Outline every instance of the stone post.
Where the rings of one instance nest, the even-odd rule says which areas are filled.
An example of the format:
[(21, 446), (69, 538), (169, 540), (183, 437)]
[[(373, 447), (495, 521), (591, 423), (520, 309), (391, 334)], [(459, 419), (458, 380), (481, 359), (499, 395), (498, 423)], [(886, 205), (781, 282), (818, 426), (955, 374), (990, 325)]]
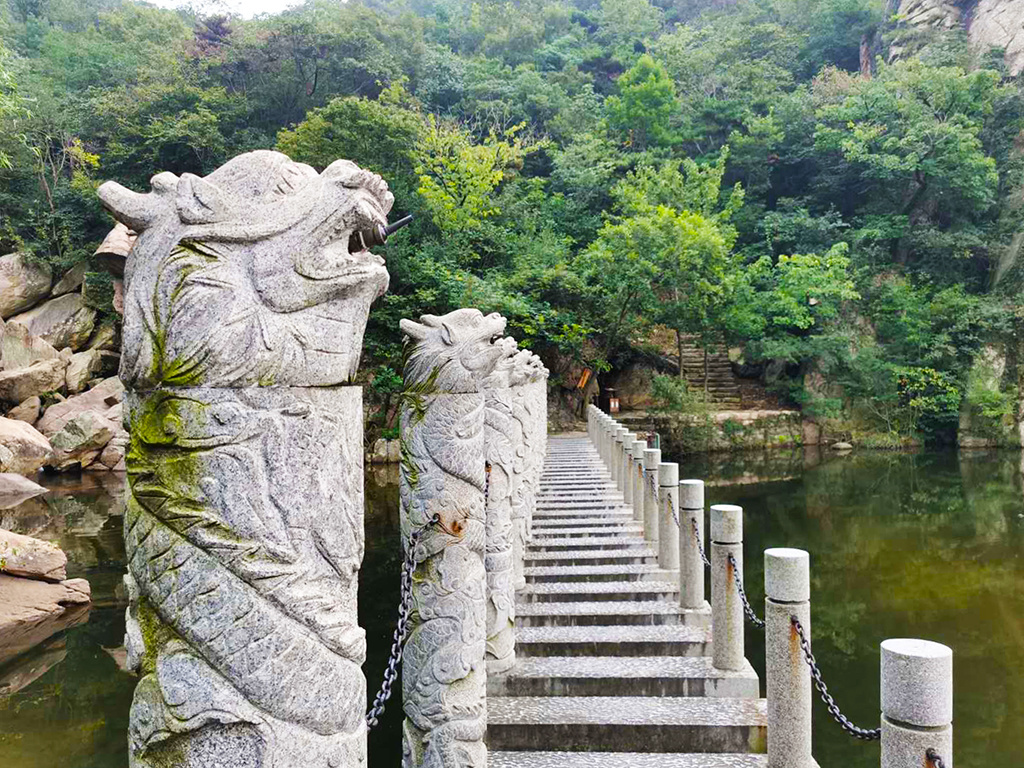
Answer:
[(700, 546), (705, 548), (704, 502), (704, 481), (690, 479), (681, 481), (679, 485), (680, 520), (679, 547), (680, 604), (682, 608), (699, 609), (705, 605), (705, 564), (701, 558), (697, 540), (693, 532), (696, 525)]
[(625, 427), (617, 426), (615, 432), (613, 455), (612, 462), (613, 476), (619, 491), (622, 492), (624, 487), (623, 468), (626, 436), (628, 431)]
[(738, 574), (742, 579), (742, 508), (734, 505), (721, 504), (711, 506), (711, 596), (713, 639), (713, 667), (725, 670), (739, 670), (743, 668), (744, 658), (744, 615), (740, 596), (734, 578), (733, 567), (728, 558), (730, 553), (735, 560)]
[(812, 756), (812, 684), (810, 672), (790, 617), (797, 617), (809, 642), (811, 635), (809, 561), (808, 553), (799, 549), (775, 548), (764, 552), (766, 608), (765, 613), (766, 691), (768, 726), (768, 768), (817, 768)]
[(152, 192), (141, 195), (109, 181), (97, 191), (107, 210), (139, 234), (129, 259), (125, 290), (121, 378), (127, 389), (125, 409), (131, 435), (124, 523), (128, 603), (125, 643), (128, 667), (140, 675), (129, 717), (128, 750), (132, 768), (301, 765), (352, 768), (366, 765), (365, 635), (357, 622), (357, 581), (363, 553), (362, 412), (361, 388), (345, 385), (355, 377), (369, 305), (389, 284), (383, 260), (367, 251), (349, 252), (352, 235), (384, 226), (393, 199), (382, 179), (348, 161), (333, 162), (322, 174), (277, 152), (257, 151), (236, 157), (204, 178), (164, 173), (152, 177)]
[(511, 385), (516, 345), (514, 339), (502, 339), (506, 352), (486, 382), (485, 397), (484, 428), (488, 469), (485, 530), (485, 567), (487, 579), (486, 648), (487, 668), (489, 673), (501, 673), (511, 668), (515, 660), (515, 541), (517, 537), (512, 517), (512, 498), (514, 489), (521, 481), (522, 464), (516, 456), (523, 443), (522, 424), (515, 418)]
[(631, 507), (633, 503), (633, 496), (635, 485), (634, 481), (636, 474), (633, 459), (633, 447), (637, 439), (635, 433), (626, 433), (623, 440), (622, 487), (623, 498), (625, 505)]
[(676, 521), (679, 511), (679, 496), (678, 463), (663, 463), (658, 464), (657, 475), (659, 506), (658, 560), (660, 569), (674, 571), (679, 568), (679, 547), (680, 531)]
[(653, 473), (656, 479), (657, 470), (661, 459), (661, 449), (649, 449), (644, 450), (643, 466), (645, 473), (644, 516), (643, 522), (644, 528), (644, 538), (648, 541), (654, 543), (658, 542), (659, 527), (658, 516), (659, 518), (658, 503), (654, 493), (651, 489), (646, 477)]
[(643, 522), (643, 508), (646, 489), (645, 478), (643, 474), (643, 452), (648, 448), (645, 440), (635, 440), (632, 445), (631, 454), (631, 466), (630, 475), (633, 486), (632, 500), (633, 516), (635, 520)]
[(515, 469), (511, 498), (514, 535), (513, 544), (514, 589), (518, 590), (524, 588), (526, 584), (523, 568), (533, 506), (535, 502), (535, 482), (539, 475), (534, 476), (535, 466), (535, 433), (534, 420), (531, 412), (532, 400), (529, 386), (534, 375), (533, 354), (523, 349), (515, 355), (511, 375), (513, 416), (518, 423), (517, 430), (521, 440), (516, 452)]
[(600, 413), (598, 417), (597, 426), (596, 446), (602, 463), (607, 468), (607, 435), (610, 426), (606, 414)]
[(917, 768), (922, 765), (931, 768), (936, 764), (928, 759), (928, 751), (933, 750), (947, 768), (954, 766), (952, 721), (953, 705), (952, 650), (945, 645), (921, 639), (888, 639), (881, 643), (881, 768)]
[(440, 317), (425, 314), (418, 323), (402, 319), (401, 327), (411, 344), (404, 371), (407, 402), (401, 413), (402, 455), (400, 491), (403, 544), (407, 549), (413, 532), (423, 532), (414, 552), (413, 605), (403, 660), (403, 766), (411, 768), (458, 765), (482, 768), (486, 765), (486, 670), (485, 666), (487, 599), (485, 556), (487, 490), (484, 383), (507, 363), (508, 346), (490, 342), (504, 331), (506, 321), (499, 314), (485, 316), (477, 310), (461, 309)]

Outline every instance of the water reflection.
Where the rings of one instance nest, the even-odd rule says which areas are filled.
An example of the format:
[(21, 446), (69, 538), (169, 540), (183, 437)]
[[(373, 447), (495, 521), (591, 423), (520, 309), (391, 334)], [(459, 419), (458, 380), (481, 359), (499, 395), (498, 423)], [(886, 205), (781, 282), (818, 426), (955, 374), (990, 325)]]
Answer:
[[(822, 457), (822, 462), (787, 480), (789, 469), (765, 472), (757, 483), (731, 484), (727, 482), (756, 471), (749, 466), (720, 469), (707, 501), (741, 504), (745, 509), (746, 583), (754, 605), (763, 604), (763, 559), (757, 555), (767, 547), (794, 546), (811, 552), (814, 651), (825, 671), (827, 683), (843, 709), (858, 723), (873, 728), (879, 721), (879, 642), (888, 637), (923, 637), (944, 643), (954, 648), (956, 758), (966, 766), (1024, 765), (1020, 756), (1024, 700), (1024, 500), (1018, 453), (963, 452), (919, 455), (873, 453)], [(815, 754), (821, 765), (878, 766), (878, 746), (859, 743), (839, 732), (822, 705), (815, 704)], [(763, 677), (763, 637), (748, 629), (748, 654)], [(699, 477), (707, 461), (683, 462), (681, 473)], [(751, 457), (754, 469), (763, 457)]]
[[(878, 645), (883, 638), (910, 635), (938, 640), (954, 647), (957, 759), (965, 766), (1019, 766), (1024, 704), (1024, 492), (1019, 454), (989, 453), (819, 455), (778, 451), (766, 454), (724, 455), (682, 461), (682, 475), (709, 478), (708, 502), (736, 502), (746, 507), (746, 582), (753, 601), (763, 601), (761, 550), (771, 546), (797, 546), (811, 551), (814, 647), (834, 694), (851, 717), (868, 727), (878, 723)], [(0, 669), (0, 764), (24, 768), (126, 768), (127, 715), (136, 678), (123, 671), (123, 613), (120, 478), (107, 474), (86, 474), (79, 478), (55, 477), (51, 492), (0, 512), (0, 526), (54, 541), (69, 554), (69, 576), (89, 578), (96, 602), (85, 623), (65, 631)], [(397, 610), (400, 551), (398, 528), (397, 466), (367, 468), (366, 553), (360, 586), (360, 623), (367, 629), (368, 655), (365, 669), (370, 697), (377, 691), (386, 664)], [(815, 753), (822, 766), (878, 766), (878, 748), (845, 737), (816, 704)], [(399, 685), (380, 726), (370, 736), (370, 768), (392, 768), (400, 762), (401, 690)], [(763, 677), (763, 638), (748, 630), (748, 654)]]

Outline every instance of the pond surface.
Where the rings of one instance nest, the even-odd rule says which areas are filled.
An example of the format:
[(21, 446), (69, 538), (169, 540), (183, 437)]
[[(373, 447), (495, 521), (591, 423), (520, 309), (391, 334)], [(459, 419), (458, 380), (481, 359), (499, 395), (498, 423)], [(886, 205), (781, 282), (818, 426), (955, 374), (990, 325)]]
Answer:
[[(1011, 768), (1024, 765), (1024, 494), (1020, 453), (862, 454), (823, 457), (778, 453), (683, 461), (681, 475), (709, 479), (708, 502), (738, 503), (746, 509), (746, 584), (754, 605), (763, 602), (761, 550), (775, 546), (801, 547), (812, 553), (813, 646), (831, 690), (847, 715), (866, 728), (878, 725), (878, 645), (887, 637), (916, 636), (944, 642), (954, 648), (956, 757), (960, 766)], [(95, 603), (87, 621), (0, 669), (0, 691), (14, 679), (24, 686), (0, 699), (0, 765), (13, 768), (126, 768), (127, 715), (136, 678), (123, 671), (123, 613), (120, 479), (109, 474), (54, 479), (51, 493), (0, 513), (0, 526), (58, 542), (69, 555), (69, 576), (85, 576), (92, 584)], [(393, 468), (367, 471), (366, 557), (360, 585), (360, 623), (367, 629), (369, 652), (366, 670), (371, 697), (385, 669), (396, 613), (400, 559), (397, 522), (397, 474)], [(815, 754), (821, 766), (877, 767), (879, 747), (843, 736), (821, 705), (815, 704)], [(395, 698), (370, 742), (371, 768), (393, 768), (400, 763), (400, 686)], [(748, 628), (747, 654), (763, 678), (763, 639)]]

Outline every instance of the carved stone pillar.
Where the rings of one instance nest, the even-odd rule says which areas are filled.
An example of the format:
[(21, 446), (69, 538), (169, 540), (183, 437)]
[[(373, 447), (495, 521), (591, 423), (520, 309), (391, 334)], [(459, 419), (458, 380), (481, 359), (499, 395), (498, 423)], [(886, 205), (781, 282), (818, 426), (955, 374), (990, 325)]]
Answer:
[(526, 583), (523, 571), (525, 554), (535, 497), (532, 473), (534, 469), (535, 424), (529, 386), (534, 373), (533, 355), (525, 349), (515, 354), (510, 380), (512, 392), (513, 416), (519, 425), (521, 438), (516, 451), (516, 471), (513, 484), (512, 501), (514, 576), (514, 586), (516, 590), (522, 589)]
[(124, 532), (129, 571), (126, 646), (129, 666), (140, 675), (129, 718), (129, 763), (134, 768), (257, 768), (292, 765), (320, 768), (366, 765), (365, 633), (357, 624), (357, 579), (363, 553), (362, 408), (360, 388), (342, 385), (354, 376), (370, 303), (388, 286), (383, 260), (365, 250), (349, 251), (352, 233), (384, 224), (393, 199), (380, 177), (338, 160), (321, 174), (274, 151), (241, 154), (205, 178), (160, 173), (152, 179), (152, 193), (139, 195), (109, 181), (98, 192), (113, 216), (140, 234), (126, 265), (122, 368), (131, 443), (126, 459), (128, 475)]
[(412, 344), (404, 372), (406, 400), (401, 413), (402, 457), (400, 490), (403, 543), (407, 546), (414, 531), (423, 531), (415, 552), (416, 568), (413, 579), (413, 605), (403, 664), (403, 704), (406, 716), (403, 735), (403, 764), (406, 768), (460, 766), (485, 768), (486, 762), (486, 676), (485, 659), (486, 637), (485, 510), (486, 464), (484, 384), (507, 354), (505, 344), (497, 342), (506, 326), (504, 318), (464, 308), (441, 317), (423, 316), (419, 323), (404, 319), (400, 325)]
[(515, 609), (514, 526), (512, 518), (512, 495), (521, 478), (522, 464), (517, 455), (523, 440), (521, 423), (515, 418), (511, 380), (516, 344), (510, 337), (503, 340), (506, 352), (495, 371), (486, 381), (485, 400), (485, 440), (489, 473), (487, 489), (485, 566), (488, 586), (486, 659), (489, 673), (501, 673), (511, 668), (515, 661), (515, 638), (514, 631)]

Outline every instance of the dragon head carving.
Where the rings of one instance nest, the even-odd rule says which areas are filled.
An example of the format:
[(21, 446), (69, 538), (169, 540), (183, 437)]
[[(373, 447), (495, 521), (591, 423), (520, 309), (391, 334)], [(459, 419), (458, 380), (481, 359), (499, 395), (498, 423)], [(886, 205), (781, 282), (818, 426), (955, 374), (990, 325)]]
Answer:
[(394, 199), (382, 178), (344, 159), (333, 163), (321, 173), (278, 152), (258, 151), (239, 155), (206, 177), (161, 173), (153, 177), (149, 194), (137, 194), (112, 181), (102, 185), (97, 193), (106, 208), (120, 221), (140, 234), (127, 261), (122, 380), (136, 388), (166, 385), (252, 386), (267, 385), (315, 386), (343, 383), (356, 373), (370, 303), (387, 289), (388, 275), (382, 258), (363, 249), (352, 251), (353, 233), (384, 224)]
[(511, 350), (503, 338), (506, 322), (505, 318), (495, 312), (485, 316), (480, 310), (463, 308), (441, 316), (423, 315), (418, 323), (407, 319), (401, 320), (400, 327), (412, 345), (406, 360), (404, 375), (406, 386), (431, 383), (433, 391), (447, 393), (469, 393), (483, 390), (487, 381), (505, 358), (509, 357)]

